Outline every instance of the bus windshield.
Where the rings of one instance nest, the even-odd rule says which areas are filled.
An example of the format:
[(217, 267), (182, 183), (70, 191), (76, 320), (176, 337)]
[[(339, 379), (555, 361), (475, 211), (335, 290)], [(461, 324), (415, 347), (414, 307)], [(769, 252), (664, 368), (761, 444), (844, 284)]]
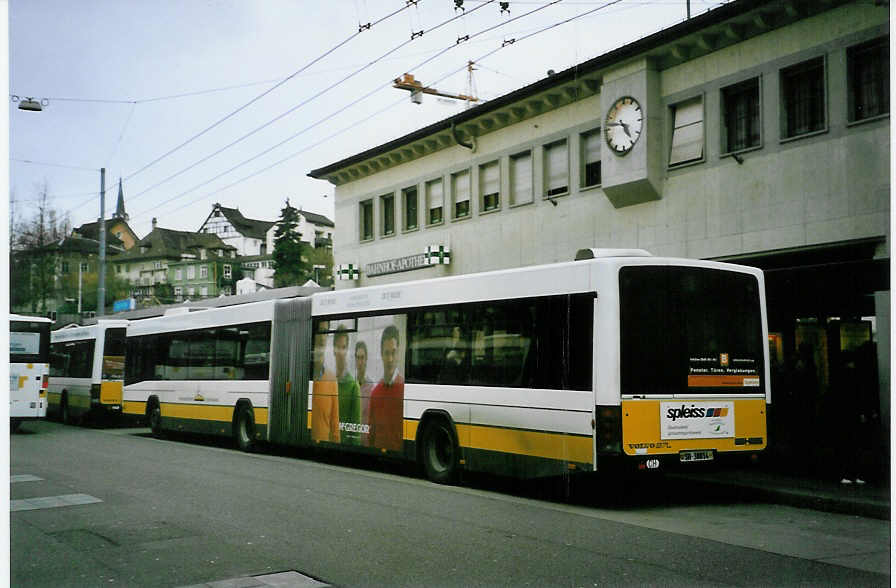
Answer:
[(753, 275), (705, 268), (665, 266), (631, 266), (620, 269), (621, 394), (638, 396), (655, 395), (764, 394), (764, 353), (759, 285)]

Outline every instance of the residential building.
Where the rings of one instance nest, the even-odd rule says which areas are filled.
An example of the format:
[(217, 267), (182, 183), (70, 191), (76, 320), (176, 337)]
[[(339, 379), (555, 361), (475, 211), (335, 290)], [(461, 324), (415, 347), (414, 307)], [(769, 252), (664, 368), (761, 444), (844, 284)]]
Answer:
[[(216, 296), (220, 294), (219, 288), (229, 286), (217, 280), (224, 280), (224, 265), (231, 265), (231, 271), (237, 264), (235, 247), (224, 242), (216, 235), (159, 228), (153, 218), (153, 230), (130, 250), (113, 261), (116, 275), (129, 280), (133, 286), (133, 295), (138, 301), (153, 300), (163, 301), (174, 298), (177, 286), (181, 286), (183, 295), (189, 297), (190, 288), (193, 288), (194, 296), (200, 295), (205, 287), (205, 296)], [(181, 280), (177, 279), (176, 269), (181, 269)]]
[[(592, 247), (642, 248), (659, 255), (732, 261), (765, 269), (774, 394), (781, 412), (773, 413), (777, 448), (787, 448), (805, 464), (823, 464), (833, 442), (829, 425), (837, 423), (837, 406), (854, 402), (855, 383), (845, 378), (854, 353), (864, 350), (861, 381), (876, 389), (884, 454), (889, 432), (890, 182), (889, 9), (887, 3), (857, 1), (737, 0), (399, 138), (309, 173), (335, 185), (335, 262), (338, 268), (355, 268), (336, 287), (343, 288), (570, 260), (577, 250)], [(441, 249), (448, 264), (425, 265), (425, 252)], [(786, 386), (809, 364), (812, 384)], [(786, 423), (809, 421), (798, 437)]]
[(269, 254), (272, 250), (272, 246), (267, 241), (266, 236), (268, 231), (275, 225), (275, 221), (267, 221), (246, 218), (237, 208), (226, 208), (215, 202), (211, 212), (197, 232), (216, 235), (223, 241), (234, 247), (240, 256), (252, 256)]

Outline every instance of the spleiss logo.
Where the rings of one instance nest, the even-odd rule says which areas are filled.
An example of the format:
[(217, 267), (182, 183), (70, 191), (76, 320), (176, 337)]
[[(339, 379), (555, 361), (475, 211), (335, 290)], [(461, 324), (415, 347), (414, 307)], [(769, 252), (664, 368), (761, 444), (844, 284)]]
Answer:
[(679, 408), (667, 408), (666, 417), (674, 422), (679, 419), (697, 419), (723, 417), (727, 416), (728, 412), (728, 408), (709, 408), (699, 407), (692, 405), (690, 407), (683, 405)]

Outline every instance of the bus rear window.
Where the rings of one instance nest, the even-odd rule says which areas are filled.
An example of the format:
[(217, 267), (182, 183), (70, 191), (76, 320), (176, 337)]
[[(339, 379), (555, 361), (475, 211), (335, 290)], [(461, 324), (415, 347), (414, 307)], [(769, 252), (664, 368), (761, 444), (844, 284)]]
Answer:
[(50, 331), (50, 323), (11, 320), (9, 337), (10, 349), (10, 363), (25, 363), (30, 362), (39, 363), (48, 362)]
[(758, 280), (752, 275), (706, 268), (655, 266), (633, 266), (620, 269), (621, 391), (622, 395), (658, 395), (755, 394), (764, 392), (764, 376), (762, 326)]

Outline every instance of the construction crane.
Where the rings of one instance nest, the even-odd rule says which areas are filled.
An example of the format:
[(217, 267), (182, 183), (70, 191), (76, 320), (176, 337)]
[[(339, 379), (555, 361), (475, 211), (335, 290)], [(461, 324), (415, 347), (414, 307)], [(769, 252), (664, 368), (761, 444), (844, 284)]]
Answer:
[[(416, 104), (422, 103), (422, 94), (428, 94), (453, 99), (466, 101), (469, 103), (478, 102), (478, 97), (462, 94), (455, 94), (444, 92), (425, 86), (420, 82), (416, 80), (412, 74), (406, 73), (401, 77), (393, 80), (393, 88), (411, 91), (411, 101)], [(472, 61), (468, 67), (472, 71)]]

